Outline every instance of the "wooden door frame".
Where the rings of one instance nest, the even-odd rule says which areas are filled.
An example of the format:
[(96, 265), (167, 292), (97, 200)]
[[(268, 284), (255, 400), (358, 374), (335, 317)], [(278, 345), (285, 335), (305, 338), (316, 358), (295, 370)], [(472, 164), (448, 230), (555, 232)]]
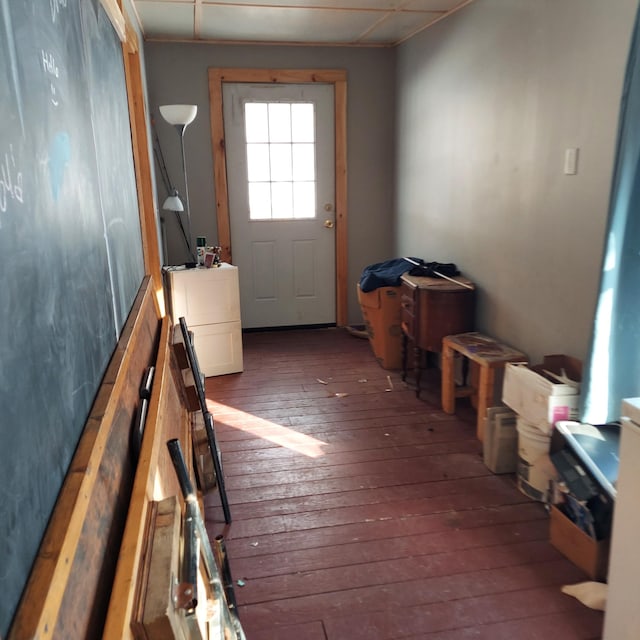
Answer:
[(223, 83), (298, 84), (315, 83), (330, 84), (334, 85), (335, 131), (335, 224), (336, 324), (344, 327), (347, 323), (347, 176), (346, 153), (346, 70), (292, 69), (209, 68), (208, 73), (209, 81), (210, 111), (218, 242), (222, 249), (222, 259), (228, 262), (232, 262), (230, 224), (222, 95)]

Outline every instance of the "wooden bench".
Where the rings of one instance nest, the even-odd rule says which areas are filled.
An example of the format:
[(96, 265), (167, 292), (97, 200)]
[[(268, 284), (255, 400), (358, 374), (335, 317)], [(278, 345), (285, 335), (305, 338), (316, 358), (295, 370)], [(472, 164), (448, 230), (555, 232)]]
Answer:
[[(493, 405), (495, 385), (496, 371), (503, 368), (507, 362), (526, 362), (527, 358), (525, 354), (490, 337), (477, 332), (471, 332), (443, 337), (442, 345), (442, 376), (441, 395), (442, 407), (445, 412), (452, 415), (455, 411), (456, 398), (474, 396), (476, 401), (477, 413), (477, 436), (480, 441), (484, 441), (484, 426), (488, 407)], [(454, 362), (456, 354), (465, 358), (479, 366), (477, 386), (467, 387), (456, 387), (455, 379)]]

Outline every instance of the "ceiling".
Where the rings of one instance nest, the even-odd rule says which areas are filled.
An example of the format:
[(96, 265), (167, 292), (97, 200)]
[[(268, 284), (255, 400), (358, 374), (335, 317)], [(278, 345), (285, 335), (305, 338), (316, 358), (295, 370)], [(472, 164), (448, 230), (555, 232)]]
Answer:
[(472, 0), (192, 0), (132, 0), (146, 40), (320, 45), (367, 46), (395, 46), (474, 1)]

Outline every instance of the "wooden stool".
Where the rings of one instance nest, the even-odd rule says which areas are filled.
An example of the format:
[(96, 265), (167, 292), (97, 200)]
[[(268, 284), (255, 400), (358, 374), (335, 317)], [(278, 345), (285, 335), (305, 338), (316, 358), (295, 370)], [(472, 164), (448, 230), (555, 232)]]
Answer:
[[(451, 414), (455, 413), (455, 406), (456, 398), (467, 396), (477, 393), (477, 437), (482, 442), (484, 437), (484, 425), (487, 409), (493, 401), (496, 369), (503, 369), (507, 362), (527, 362), (526, 355), (489, 337), (477, 332), (472, 332), (443, 337), (442, 346), (442, 382), (441, 389), (442, 407), (445, 413)], [(478, 365), (479, 369), (479, 377), (477, 391), (466, 387), (456, 389), (454, 374), (454, 360), (456, 352)]]

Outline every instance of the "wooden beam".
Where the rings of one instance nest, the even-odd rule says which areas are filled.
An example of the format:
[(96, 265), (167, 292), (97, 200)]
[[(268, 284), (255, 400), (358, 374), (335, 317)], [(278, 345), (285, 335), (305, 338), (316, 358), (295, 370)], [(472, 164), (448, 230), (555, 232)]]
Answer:
[(126, 34), (125, 19), (118, 0), (100, 0), (101, 4), (110, 20), (120, 40), (124, 43), (126, 40)]
[(149, 152), (146, 104), (142, 81), (141, 64), (137, 33), (127, 17), (126, 28), (129, 35), (127, 43), (123, 45), (123, 57), (128, 101), (134, 165), (136, 179), (145, 273), (152, 275), (154, 288), (161, 315), (165, 314), (165, 308), (161, 262), (158, 238), (158, 229), (152, 183), (152, 170)]
[(190, 418), (182, 399), (177, 383), (180, 379), (176, 361), (172, 354), (171, 340), (172, 332), (169, 316), (163, 318), (154, 382), (147, 419), (149, 428), (145, 429), (130, 502), (130, 506), (119, 555), (103, 637), (123, 639), (133, 638), (130, 626), (133, 614), (136, 594), (142, 577), (140, 573), (143, 561), (144, 535), (147, 528), (148, 512), (152, 501), (159, 501), (171, 495), (178, 495), (180, 490), (165, 444), (167, 440), (176, 437), (181, 440), (186, 455), (191, 460)]

